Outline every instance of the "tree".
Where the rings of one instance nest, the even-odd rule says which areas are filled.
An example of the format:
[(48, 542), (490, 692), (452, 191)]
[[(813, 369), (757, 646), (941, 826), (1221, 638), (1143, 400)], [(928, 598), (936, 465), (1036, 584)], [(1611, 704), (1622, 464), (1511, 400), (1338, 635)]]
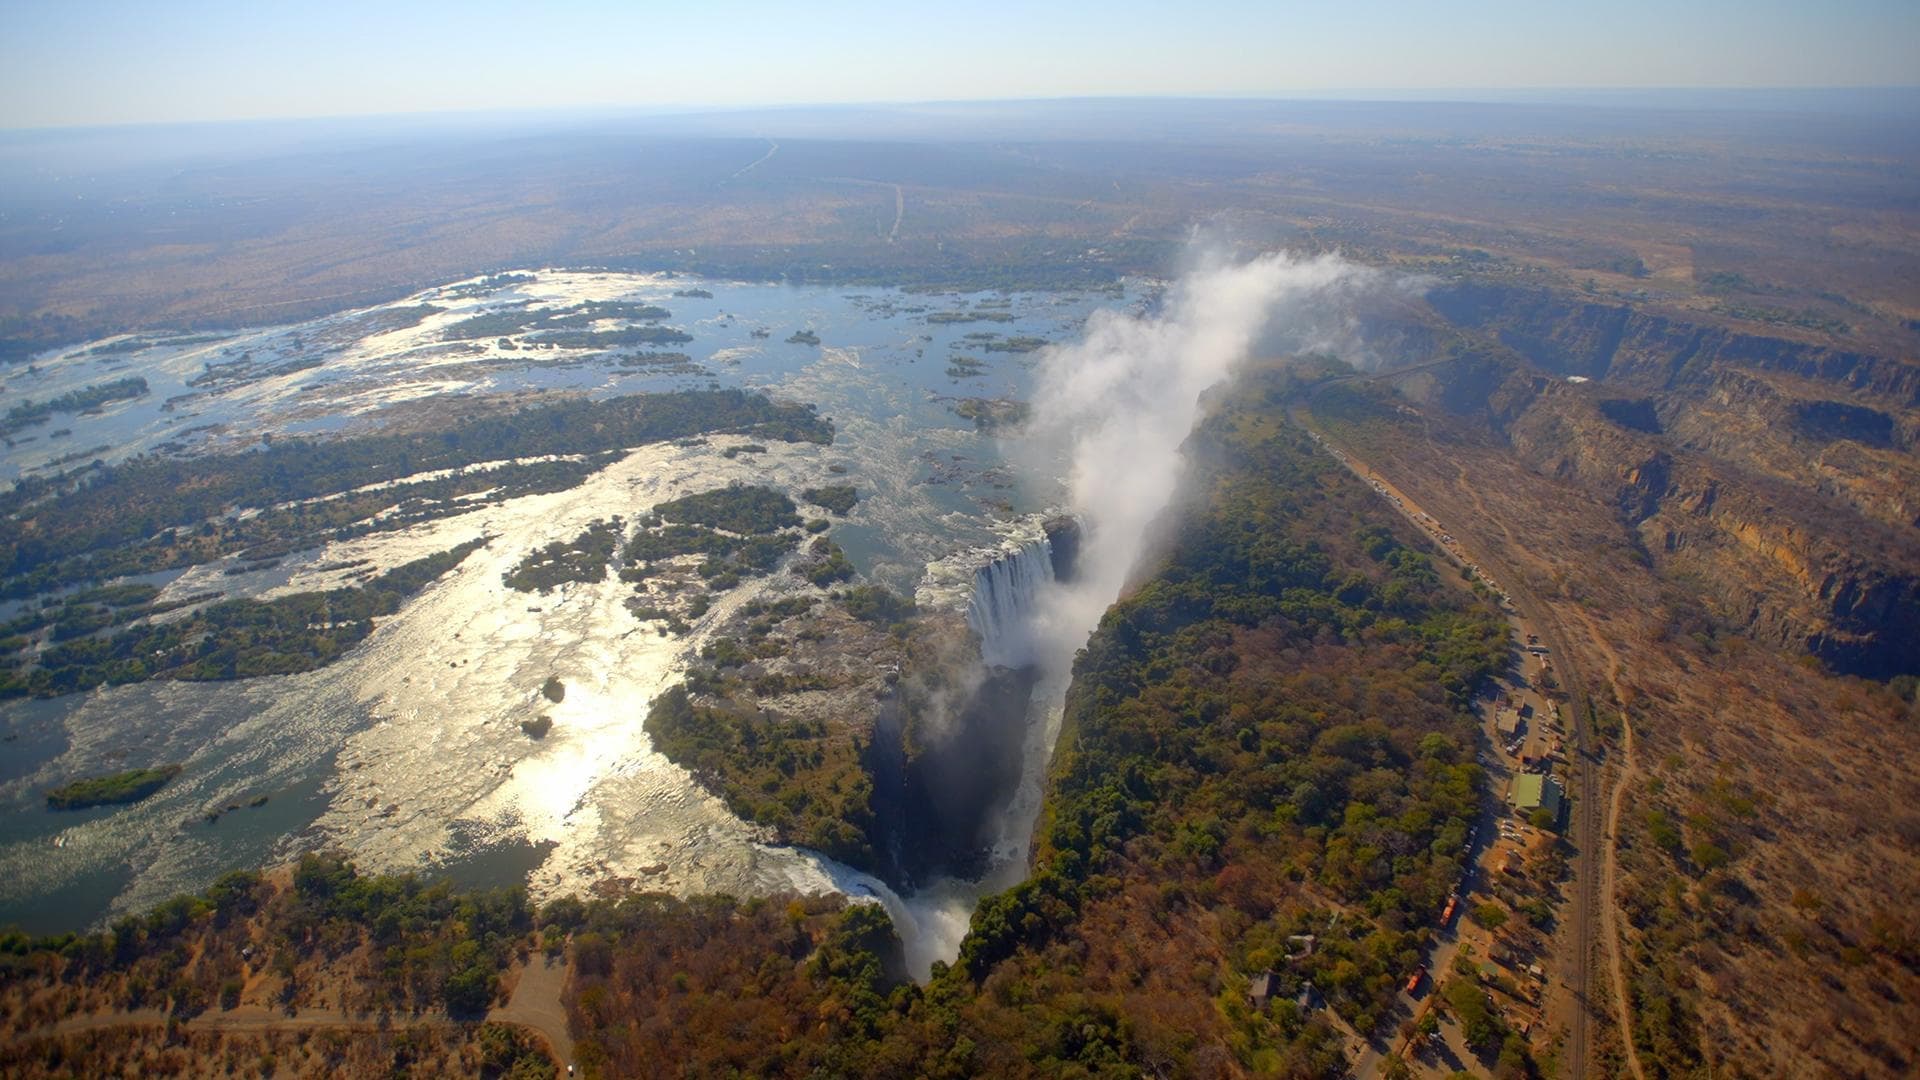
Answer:
[(1710, 841), (1701, 841), (1693, 846), (1690, 852), (1693, 860), (1702, 870), (1711, 871), (1724, 867), (1729, 860), (1729, 855), (1724, 849)]
[(1444, 993), (1447, 1004), (1459, 1023), (1466, 1043), (1477, 1052), (1488, 1052), (1498, 1046), (1504, 1033), (1503, 1026), (1489, 1007), (1486, 996), (1475, 983), (1460, 978), (1449, 983)]
[(1533, 1074), (1533, 1064), (1526, 1042), (1518, 1033), (1509, 1032), (1503, 1041), (1494, 1072), (1498, 1080), (1525, 1080)]
[(466, 968), (448, 979), (444, 991), (444, 995), (449, 1013), (455, 1016), (471, 1016), (484, 1014), (492, 1003), (497, 987), (497, 983), (493, 972), (477, 964)]
[(1455, 758), (1457, 747), (1453, 739), (1444, 733), (1434, 732), (1426, 735), (1421, 739), (1418, 749), (1420, 757), (1427, 759), (1435, 759), (1450, 762)]

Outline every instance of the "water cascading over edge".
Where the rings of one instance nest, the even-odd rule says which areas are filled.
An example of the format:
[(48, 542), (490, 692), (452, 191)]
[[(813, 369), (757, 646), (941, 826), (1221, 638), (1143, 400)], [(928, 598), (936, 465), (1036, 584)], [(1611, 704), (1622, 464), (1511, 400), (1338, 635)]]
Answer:
[(976, 572), (975, 586), (967, 614), (968, 624), (981, 640), (982, 660), (990, 667), (1023, 667), (1033, 661), (1033, 618), (1040, 595), (1055, 582), (1055, 556), (1050, 538), (1043, 535), (987, 563)]

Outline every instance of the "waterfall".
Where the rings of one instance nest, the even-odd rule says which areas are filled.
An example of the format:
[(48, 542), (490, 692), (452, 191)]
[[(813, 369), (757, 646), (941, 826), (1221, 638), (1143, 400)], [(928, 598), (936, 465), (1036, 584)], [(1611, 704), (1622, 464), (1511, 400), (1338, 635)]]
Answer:
[[(979, 883), (946, 878), (903, 897), (878, 878), (816, 854), (811, 870), (825, 879), (823, 883), (811, 874), (799, 874), (791, 877), (794, 893), (819, 892), (822, 884), (858, 902), (879, 902), (886, 910), (903, 944), (903, 957), (913, 978), (926, 981), (934, 961), (953, 962), (984, 887)], [(1009, 887), (1019, 878), (996, 882), (994, 889)]]
[(1004, 554), (978, 569), (967, 615), (968, 624), (980, 638), (983, 660), (991, 667), (1019, 667), (1032, 663), (1032, 621), (1038, 596), (1055, 581), (1054, 554), (1050, 540), (1044, 534)]

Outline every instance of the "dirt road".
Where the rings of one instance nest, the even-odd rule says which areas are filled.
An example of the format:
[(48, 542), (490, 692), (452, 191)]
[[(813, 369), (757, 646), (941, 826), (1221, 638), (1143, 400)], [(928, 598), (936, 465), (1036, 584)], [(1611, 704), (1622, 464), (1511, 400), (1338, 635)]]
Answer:
[(488, 1020), (518, 1025), (544, 1036), (555, 1059), (563, 1068), (573, 1060), (573, 1043), (569, 1034), (562, 996), (566, 975), (564, 960), (549, 958), (542, 954), (532, 958), (521, 974), (508, 1004), (489, 1013)]

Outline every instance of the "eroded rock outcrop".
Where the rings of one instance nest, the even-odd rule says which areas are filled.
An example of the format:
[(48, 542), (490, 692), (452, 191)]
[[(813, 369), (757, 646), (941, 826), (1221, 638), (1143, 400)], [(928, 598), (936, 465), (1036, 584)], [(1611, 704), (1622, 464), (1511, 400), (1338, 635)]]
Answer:
[(1711, 379), (1715, 370), (1729, 366), (1787, 374), (1868, 394), (1905, 408), (1920, 407), (1920, 363), (1773, 335), (1761, 335), (1616, 304), (1579, 300), (1551, 290), (1462, 282), (1429, 292), (1429, 304), (1454, 326), (1489, 333), (1546, 371), (1650, 388), (1672, 388), (1697, 379)]
[(1911, 452), (1920, 431), (1920, 364), (1780, 337), (1766, 337), (1541, 290), (1457, 283), (1429, 295), (1434, 309), (1465, 335), (1448, 347), (1455, 360), (1402, 385), (1433, 405), (1483, 420), (1538, 471), (1578, 482), (1612, 504), (1644, 556), (1693, 581), (1724, 621), (1758, 638), (1804, 649), (1841, 670), (1879, 677), (1920, 669), (1920, 463)]

